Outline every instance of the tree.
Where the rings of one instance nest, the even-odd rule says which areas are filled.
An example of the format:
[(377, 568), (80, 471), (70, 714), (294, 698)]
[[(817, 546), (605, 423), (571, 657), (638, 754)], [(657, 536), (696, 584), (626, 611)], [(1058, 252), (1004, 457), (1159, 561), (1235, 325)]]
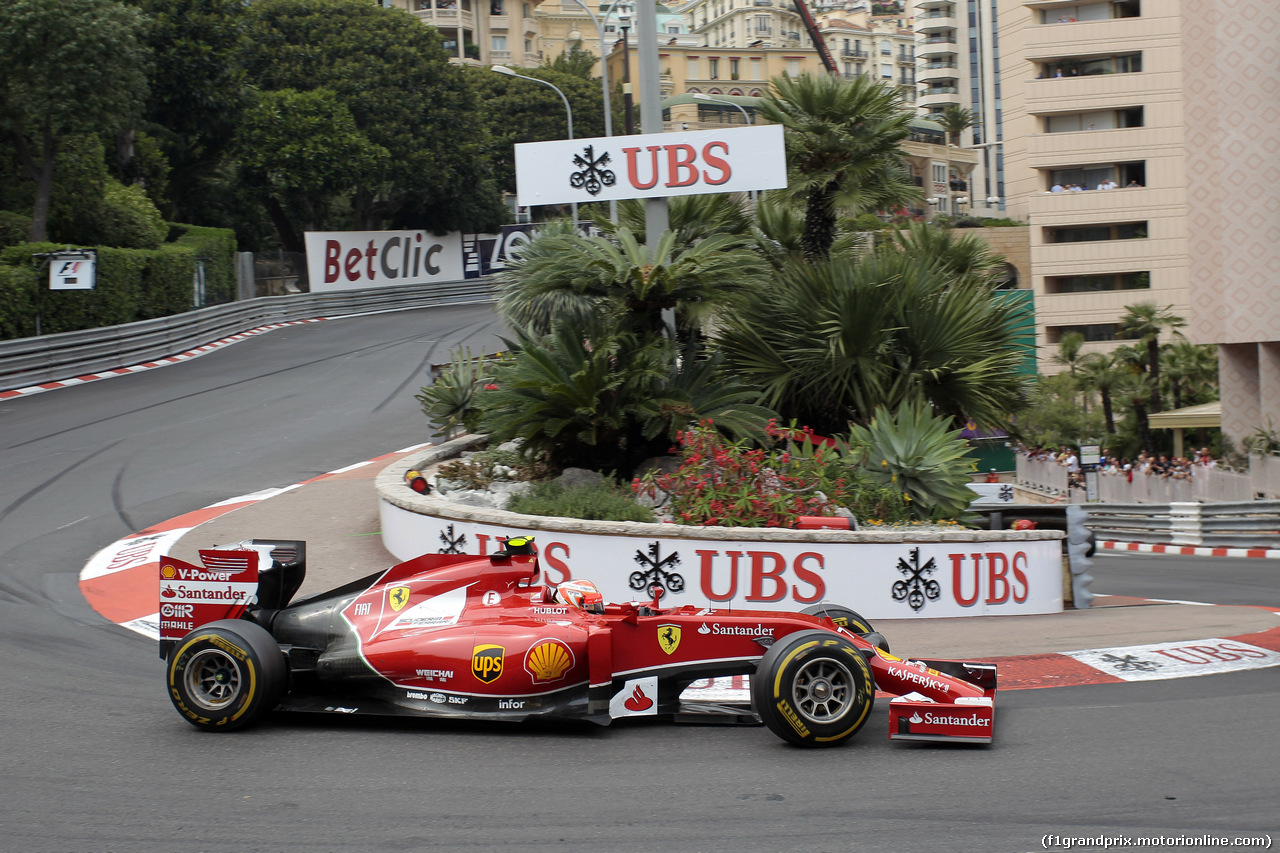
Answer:
[(113, 0), (85, 0), (75, 3), (51, 3), (46, 0), (7, 0), (0, 4), (0, 123), (12, 139), (18, 156), (35, 188), (30, 241), (45, 241), (56, 157), (63, 141), (71, 134), (92, 132), (113, 134), (130, 126), (140, 111), (147, 87), (145, 71), (147, 55), (141, 40), (143, 21), (140, 13)]
[(953, 104), (947, 106), (943, 111), (930, 117), (942, 125), (949, 135), (950, 143), (955, 146), (959, 146), (961, 133), (965, 130), (975, 125), (975, 115), (973, 111), (958, 105)]
[(955, 231), (925, 223), (910, 223), (906, 228), (892, 231), (892, 245), (902, 251), (919, 257), (932, 259), (944, 273), (956, 278), (965, 277), (986, 285), (993, 285), (1003, 276), (1005, 269), (1004, 258), (991, 250), (986, 241), (972, 234), (957, 235)]
[(1186, 326), (1186, 320), (1172, 313), (1172, 304), (1161, 308), (1155, 302), (1144, 302), (1126, 306), (1126, 313), (1120, 317), (1121, 331), (1128, 337), (1137, 339), (1145, 349), (1145, 357), (1143, 361), (1143, 371), (1150, 377), (1149, 398), (1149, 412), (1154, 413), (1162, 411), (1160, 377), (1159, 336), (1166, 328), (1180, 337), (1178, 329)]
[(283, 243), (289, 251), (305, 252), (304, 238), (297, 226), (314, 231), (331, 219), (328, 206), (355, 193), (363, 177), (377, 172), (391, 155), (383, 148), (371, 142), (360, 132), (350, 111), (334, 94), (323, 89), (306, 92), (285, 90), (260, 93), (243, 118), (236, 147), (243, 177), (248, 184), (257, 189)]
[(896, 90), (862, 74), (848, 79), (823, 74), (775, 78), (760, 105), (761, 114), (786, 128), (790, 195), (804, 199), (805, 209), (804, 257), (813, 262), (828, 258), (835, 237), (838, 212), (843, 207), (856, 213), (900, 207), (920, 199), (920, 191), (912, 183), (899, 145), (910, 133), (910, 119)]
[[(241, 111), (248, 105), (244, 70), (236, 54), (247, 27), (244, 0), (133, 0), (147, 16), (146, 39), (153, 56), (150, 89), (145, 111), (148, 128), (159, 141), (169, 167), (170, 192), (167, 213), (171, 219), (183, 222), (205, 221), (211, 212), (210, 197), (221, 194), (224, 177), (223, 167), (232, 144)], [(125, 163), (122, 180), (133, 176), (135, 167)]]
[(1075, 332), (1070, 332), (1062, 335), (1059, 341), (1058, 352), (1051, 358), (1055, 364), (1066, 366), (1071, 376), (1075, 377), (1078, 367), (1081, 363), (1083, 346), (1085, 339), (1083, 334)]
[[(498, 185), (507, 192), (515, 192), (514, 147), (518, 143), (567, 139), (567, 116), (564, 103), (548, 86), (494, 73), (485, 69), (466, 69), (467, 78), (479, 105), (479, 117), (491, 140), (492, 166)], [(573, 112), (574, 136), (580, 138), (604, 136), (604, 113), (599, 82), (574, 70), (561, 68), (567, 63), (554, 63), (549, 66), (520, 70), (524, 75), (548, 82), (563, 92)]]
[(1122, 379), (1116, 361), (1111, 354), (1101, 353), (1092, 353), (1076, 360), (1072, 367), (1072, 373), (1078, 383), (1085, 391), (1086, 395), (1095, 390), (1099, 395), (1103, 413), (1106, 432), (1113, 436), (1116, 432), (1112, 393)]
[[(242, 52), (248, 83), (264, 91), (327, 92), (347, 109), (364, 140), (389, 154), (358, 176), (346, 202), (349, 213), (341, 217), (333, 210), (319, 226), (331, 228), (353, 227), (358, 230), (411, 227), (437, 231), (490, 229), (506, 216), (488, 165), (486, 141), (474, 96), (460, 68), (450, 63), (437, 30), (422, 25), (405, 10), (386, 8), (360, 0), (260, 0), (245, 10), (251, 26)], [(339, 149), (351, 143), (349, 137), (332, 140)], [(314, 149), (328, 141), (323, 137), (310, 143)]]
[(740, 293), (760, 284), (764, 266), (756, 253), (738, 247), (741, 240), (732, 234), (717, 234), (692, 245), (678, 245), (675, 232), (667, 231), (649, 245), (643, 245), (625, 226), (612, 236), (585, 238), (564, 228), (543, 234), (497, 277), (499, 313), (513, 326), (529, 326), (538, 334), (548, 334), (557, 319), (569, 319), (584, 326), (593, 315), (609, 316), (616, 327), (645, 335), (663, 333), (662, 311), (674, 310), (678, 336), (687, 342), (697, 338), (714, 312), (730, 303)]
[(1182, 339), (1163, 346), (1161, 350), (1161, 375), (1172, 400), (1174, 409), (1218, 399), (1218, 357), (1216, 344), (1197, 345)]
[(981, 426), (1001, 425), (1022, 406), (1025, 382), (1019, 373), (1025, 354), (1017, 343), (1022, 309), (993, 297), (989, 286), (948, 275), (929, 259), (900, 252), (879, 252), (855, 264), (843, 259), (813, 264), (791, 263), (769, 287), (742, 296), (733, 312), (721, 318), (715, 340), (740, 378), (764, 390), (763, 403), (828, 435), (842, 432), (850, 421), (866, 423), (878, 406), (893, 410), (905, 400), (927, 400), (935, 410), (961, 424), (970, 417)]
[(544, 62), (542, 67), (560, 74), (572, 75), (588, 81), (592, 80), (592, 72), (599, 60), (595, 53), (583, 48), (581, 40), (575, 40), (563, 51), (552, 60)]

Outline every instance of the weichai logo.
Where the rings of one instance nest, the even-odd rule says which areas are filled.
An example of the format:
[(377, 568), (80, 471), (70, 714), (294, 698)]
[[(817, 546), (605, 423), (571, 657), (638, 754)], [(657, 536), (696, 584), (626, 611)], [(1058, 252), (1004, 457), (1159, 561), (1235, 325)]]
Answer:
[(505, 648), (498, 645), (487, 644), (475, 646), (473, 650), (472, 665), (472, 672), (477, 679), (486, 684), (491, 683), (501, 676), (503, 667)]

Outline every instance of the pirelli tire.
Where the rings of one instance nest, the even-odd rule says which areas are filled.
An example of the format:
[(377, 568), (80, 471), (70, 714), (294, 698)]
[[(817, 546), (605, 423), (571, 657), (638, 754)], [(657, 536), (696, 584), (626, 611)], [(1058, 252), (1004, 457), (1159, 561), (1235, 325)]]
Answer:
[(756, 712), (771, 731), (786, 742), (805, 747), (826, 747), (838, 745), (856, 734), (869, 717), (874, 703), (875, 688), (869, 665), (857, 647), (848, 638), (828, 631), (814, 630), (790, 634), (777, 641), (762, 658), (751, 681), (752, 702)]
[(886, 652), (890, 652), (890, 647), (883, 635), (875, 631), (869, 621), (850, 608), (839, 605), (820, 603), (805, 608), (801, 613), (829, 618), (838, 626), (845, 629), (868, 640), (873, 645)]
[(219, 620), (205, 625), (189, 633), (175, 645), (167, 661), (166, 676), (169, 696), (178, 712), (193, 725), (203, 730), (224, 732), (240, 729), (261, 718), (278, 704), (286, 689), (288, 677), (286, 661), (280, 647), (267, 630), (257, 624), (241, 620)]

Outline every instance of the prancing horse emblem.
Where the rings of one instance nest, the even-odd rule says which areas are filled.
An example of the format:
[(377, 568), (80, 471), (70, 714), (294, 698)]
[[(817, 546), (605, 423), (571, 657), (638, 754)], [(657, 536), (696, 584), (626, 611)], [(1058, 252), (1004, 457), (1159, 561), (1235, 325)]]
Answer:
[(403, 586), (397, 586), (388, 590), (388, 601), (393, 611), (398, 612), (404, 608), (408, 601), (410, 596), (410, 588)]
[(657, 627), (657, 636), (658, 642), (661, 648), (666, 654), (671, 655), (675, 652), (679, 645), (681, 640), (681, 626), (672, 624), (665, 624)]

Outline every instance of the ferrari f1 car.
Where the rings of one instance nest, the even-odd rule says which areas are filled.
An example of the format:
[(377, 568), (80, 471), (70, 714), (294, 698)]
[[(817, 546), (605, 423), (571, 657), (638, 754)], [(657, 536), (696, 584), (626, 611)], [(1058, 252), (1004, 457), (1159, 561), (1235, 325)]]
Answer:
[[(897, 697), (890, 700), (889, 733), (891, 739), (988, 743), (993, 736), (994, 665), (905, 659), (890, 654), (884, 639), (854, 611), (820, 604), (803, 613), (660, 607), (661, 589), (652, 589), (653, 601), (606, 605), (590, 583), (571, 580), (553, 587), (544, 582), (532, 540), (511, 538), (492, 556), (427, 554), (321, 595), (291, 603), (305, 576), (305, 542), (253, 539), (234, 547), (200, 551), (200, 567), (168, 556), (160, 562), (161, 642), (169, 696), (179, 713), (197, 728), (214, 731), (236, 730), (276, 710), (520, 721), (535, 717), (586, 720), (605, 725), (619, 718), (642, 716), (758, 723), (792, 744), (815, 747), (837, 745), (856, 734), (870, 716), (877, 689)], [(699, 679), (750, 674), (750, 706), (682, 701), (684, 689)]]

